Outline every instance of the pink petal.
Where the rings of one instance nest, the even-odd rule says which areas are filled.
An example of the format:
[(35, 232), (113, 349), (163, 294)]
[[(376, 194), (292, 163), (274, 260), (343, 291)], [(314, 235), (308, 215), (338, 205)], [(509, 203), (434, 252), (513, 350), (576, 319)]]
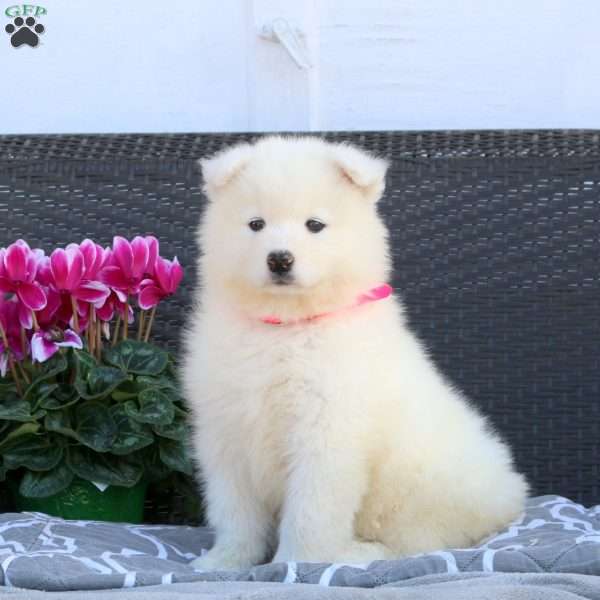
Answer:
[(104, 284), (100, 282), (90, 281), (89, 282), (83, 283), (73, 291), (73, 295), (76, 299), (95, 304), (103, 305), (110, 294), (110, 289)]
[(159, 254), (159, 243), (156, 237), (152, 236), (146, 236), (145, 239), (149, 251), (146, 272), (147, 273), (153, 276), (155, 264)]
[(148, 285), (143, 287), (139, 294), (138, 299), (138, 304), (143, 310), (147, 310), (157, 305), (160, 301), (165, 295), (163, 291), (156, 286), (152, 285)]
[(35, 311), (43, 309), (47, 303), (46, 295), (40, 286), (36, 283), (21, 283), (17, 290), (17, 294), (20, 300), (30, 309)]
[(6, 293), (10, 293), (15, 291), (16, 289), (16, 285), (7, 277), (0, 276), (0, 292)]
[(33, 361), (44, 362), (54, 355), (59, 350), (59, 346), (55, 343), (46, 339), (42, 333), (37, 332), (32, 336), (31, 343), (31, 356)]
[(18, 243), (13, 243), (7, 250), (4, 259), (7, 275), (12, 281), (27, 281), (27, 263), (28, 251), (24, 246)]
[(99, 275), (101, 281), (116, 291), (119, 290), (129, 290), (129, 280), (125, 275), (122, 269), (118, 266), (108, 266), (103, 268)]
[(84, 261), (83, 256), (77, 247), (72, 246), (66, 250), (67, 257), (69, 262), (68, 267), (67, 285), (66, 290), (74, 290), (79, 284), (83, 276), (84, 268)]
[[(3, 299), (0, 294), (0, 324), (6, 331), (7, 327), (7, 324), (10, 318), (8, 302)], [(1, 339), (0, 342), (1, 345)]]
[(90, 239), (86, 239), (79, 245), (79, 249), (83, 256), (84, 260), (84, 277), (87, 279), (94, 279), (101, 265), (103, 250)]
[(89, 313), (90, 311), (89, 309), (90, 303), (83, 301), (79, 301), (79, 299), (76, 303), (78, 315), (81, 317), (89, 317)]
[(36, 277), (37, 272), (40, 266), (43, 262), (45, 258), (44, 250), (38, 249), (34, 249), (28, 253), (27, 260), (27, 281), (32, 282)]
[(124, 304), (127, 300), (128, 296), (128, 294), (121, 290), (117, 289), (113, 289), (114, 292), (119, 302)]
[(53, 251), (50, 257), (50, 266), (56, 288), (59, 290), (67, 290), (67, 280), (69, 273), (69, 262), (67, 254), (65, 250), (60, 248)]
[(22, 239), (18, 239), (15, 243), (15, 245), (17, 245), (25, 249), (26, 252), (28, 253), (31, 249), (29, 245), (26, 241)]
[[(134, 313), (133, 309), (131, 305), (127, 305), (128, 307), (128, 323), (133, 323), (135, 319), (134, 318)], [(122, 319), (125, 315), (125, 304), (119, 304), (116, 308), (118, 312), (121, 315)]]
[(61, 297), (59, 293), (51, 289), (47, 289), (46, 294), (47, 302), (45, 308), (35, 314), (40, 325), (46, 325), (50, 324), (59, 308), (61, 305)]
[(103, 249), (100, 247), (98, 247), (98, 251), (100, 255), (99, 263), (99, 267), (98, 270), (100, 270), (103, 266), (108, 265), (111, 259), (112, 253), (111, 249), (107, 247)]
[(112, 255), (113, 259), (116, 263), (116, 265), (120, 267), (126, 279), (130, 279), (132, 277), (133, 253), (130, 243), (125, 239), (119, 236), (115, 236), (113, 239), (113, 246)]
[(133, 254), (132, 274), (133, 278), (137, 280), (141, 279), (146, 271), (149, 257), (149, 248), (145, 239), (138, 236), (133, 239), (131, 246)]
[(84, 258), (84, 262), (86, 271), (95, 264), (96, 256), (97, 252), (96, 245), (91, 239), (86, 239), (81, 242), (78, 247)]
[(83, 344), (81, 339), (74, 331), (70, 330), (65, 330), (64, 335), (64, 341), (58, 343), (57, 345), (60, 347), (71, 347), (79, 349), (83, 349)]
[(169, 262), (165, 259), (159, 258), (156, 263), (155, 268), (155, 277), (159, 285), (165, 292), (169, 292), (170, 280), (170, 266)]
[(175, 293), (182, 279), (184, 274), (183, 269), (179, 263), (177, 257), (175, 257), (172, 262), (171, 268), (170, 279), (169, 291), (171, 294)]
[(33, 329), (33, 318), (32, 311), (22, 303), (19, 303), (18, 310), (18, 317), (20, 326), (27, 330)]
[[(78, 317), (78, 325), (80, 331), (84, 331), (87, 327), (89, 323), (89, 314), (87, 310), (80, 305), (77, 307)], [(68, 323), (68, 327), (73, 328), (75, 327), (74, 319), (71, 312), (70, 318), (66, 322)]]
[(113, 302), (108, 301), (103, 304), (103, 306), (96, 309), (96, 314), (99, 319), (103, 321), (110, 321), (114, 316), (114, 306)]
[(54, 283), (54, 279), (52, 273), (50, 259), (50, 257), (44, 256), (40, 261), (37, 266), (36, 278), (37, 282), (45, 286), (49, 286)]
[(72, 316), (73, 309), (70, 294), (64, 292), (60, 294), (60, 303), (55, 315), (57, 320), (64, 322), (68, 322), (68, 321)]

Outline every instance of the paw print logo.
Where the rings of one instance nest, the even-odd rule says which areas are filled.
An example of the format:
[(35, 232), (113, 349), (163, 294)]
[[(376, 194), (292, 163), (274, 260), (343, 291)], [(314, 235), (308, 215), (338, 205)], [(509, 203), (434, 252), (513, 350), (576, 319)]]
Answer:
[(42, 34), (45, 30), (44, 26), (38, 22), (36, 25), (36, 20), (30, 16), (25, 20), (21, 17), (16, 17), (13, 22), (13, 23), (6, 25), (5, 30), (7, 34), (11, 35), (10, 39), (12, 46), (16, 48), (24, 44), (35, 47), (39, 44), (39, 34)]

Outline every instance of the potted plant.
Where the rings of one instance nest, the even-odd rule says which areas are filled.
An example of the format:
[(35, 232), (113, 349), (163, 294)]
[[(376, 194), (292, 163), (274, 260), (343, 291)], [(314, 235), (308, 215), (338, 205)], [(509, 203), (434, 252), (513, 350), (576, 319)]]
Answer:
[(158, 303), (175, 292), (184, 274), (176, 258), (170, 261), (160, 257), (158, 241), (152, 237), (137, 237), (130, 242), (121, 237), (114, 237), (112, 248), (103, 248), (90, 240), (54, 250), (50, 256), (20, 240), (0, 252), (0, 483), (12, 487), (18, 509), (39, 511), (68, 518), (86, 518), (137, 522), (141, 521), (146, 484), (163, 479), (174, 472), (191, 474), (191, 466), (185, 452), (186, 412), (178, 387), (173, 356), (150, 341)]

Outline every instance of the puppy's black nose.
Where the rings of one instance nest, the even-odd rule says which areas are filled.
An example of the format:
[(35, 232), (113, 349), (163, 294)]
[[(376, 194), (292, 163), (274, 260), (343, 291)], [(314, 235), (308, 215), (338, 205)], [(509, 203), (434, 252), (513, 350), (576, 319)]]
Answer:
[(275, 274), (280, 275), (287, 274), (291, 269), (294, 262), (294, 256), (288, 251), (275, 251), (270, 253), (267, 258), (267, 263), (270, 271)]

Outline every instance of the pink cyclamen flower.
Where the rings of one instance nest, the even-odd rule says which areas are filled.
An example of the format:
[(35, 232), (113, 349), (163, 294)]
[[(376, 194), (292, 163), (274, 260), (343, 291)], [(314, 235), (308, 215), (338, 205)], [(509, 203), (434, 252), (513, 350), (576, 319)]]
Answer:
[(14, 294), (27, 310), (41, 310), (46, 304), (46, 296), (39, 283), (35, 280), (38, 267), (44, 256), (43, 251), (37, 249), (33, 251), (24, 240), (19, 240), (5, 249), (0, 249), (0, 292)]
[(145, 310), (156, 306), (162, 299), (175, 293), (183, 277), (183, 270), (176, 256), (172, 262), (158, 256), (155, 264), (154, 277), (150, 279), (146, 279), (142, 282), (138, 300), (140, 307)]
[(149, 255), (146, 269), (145, 274), (150, 277), (154, 276), (155, 265), (157, 260), (159, 257), (159, 241), (153, 236), (147, 236), (144, 238), (147, 244), (149, 252)]
[[(47, 305), (41, 310), (36, 312), (36, 317), (39, 327), (44, 330), (57, 325), (57, 321), (61, 321), (61, 316), (60, 311), (63, 301), (60, 293), (48, 286), (45, 290), (47, 301)], [(65, 320), (71, 317), (71, 308), (69, 305), (69, 314), (68, 312)]]
[(65, 249), (55, 249), (50, 257), (50, 270), (52, 277), (50, 284), (54, 289), (60, 292), (68, 292), (74, 299), (100, 306), (104, 303), (110, 292), (105, 284), (86, 278), (86, 268), (92, 271), (96, 268), (96, 255), (91, 256), (92, 252), (86, 249), (86, 253), (89, 261), (87, 265), (84, 254), (77, 245), (71, 244)]
[(18, 336), (20, 332), (18, 315), (19, 309), (19, 303), (14, 297), (11, 299), (7, 299), (0, 293), (0, 325), (6, 336), (14, 335)]
[[(20, 325), (18, 316), (19, 312), (20, 304), (15, 298), (7, 300), (0, 295), (0, 325), (8, 343), (8, 349), (4, 343), (4, 339), (0, 338), (0, 361), (5, 361), (4, 366), (0, 370), (4, 369), (8, 363), (8, 356), (10, 352), (18, 360), (23, 360), (27, 347), (23, 347), (20, 334)], [(27, 341), (23, 342), (27, 346)]]
[[(113, 291), (102, 307), (96, 311), (96, 314), (99, 319), (106, 322), (111, 321), (116, 313), (122, 318), (125, 313), (126, 303), (121, 301), (119, 296)], [(133, 309), (129, 304), (128, 309), (128, 323), (134, 323), (134, 313)]]
[(85, 239), (79, 246), (72, 244), (67, 247), (72, 246), (78, 247), (83, 256), (84, 262), (84, 268), (83, 281), (98, 281), (98, 277), (99, 273), (108, 262), (111, 252), (109, 248), (104, 248), (89, 239)]
[(113, 240), (113, 246), (109, 264), (103, 268), (100, 274), (100, 279), (116, 293), (121, 302), (126, 302), (128, 295), (137, 294), (141, 283), (147, 271), (151, 250), (146, 240), (138, 235), (130, 242), (119, 236), (115, 236)]
[(73, 331), (69, 329), (64, 331), (58, 328), (52, 328), (46, 331), (40, 331), (33, 334), (31, 341), (31, 356), (33, 361), (44, 362), (53, 356), (61, 347), (70, 347), (78, 349), (83, 349), (83, 344), (81, 338)]

